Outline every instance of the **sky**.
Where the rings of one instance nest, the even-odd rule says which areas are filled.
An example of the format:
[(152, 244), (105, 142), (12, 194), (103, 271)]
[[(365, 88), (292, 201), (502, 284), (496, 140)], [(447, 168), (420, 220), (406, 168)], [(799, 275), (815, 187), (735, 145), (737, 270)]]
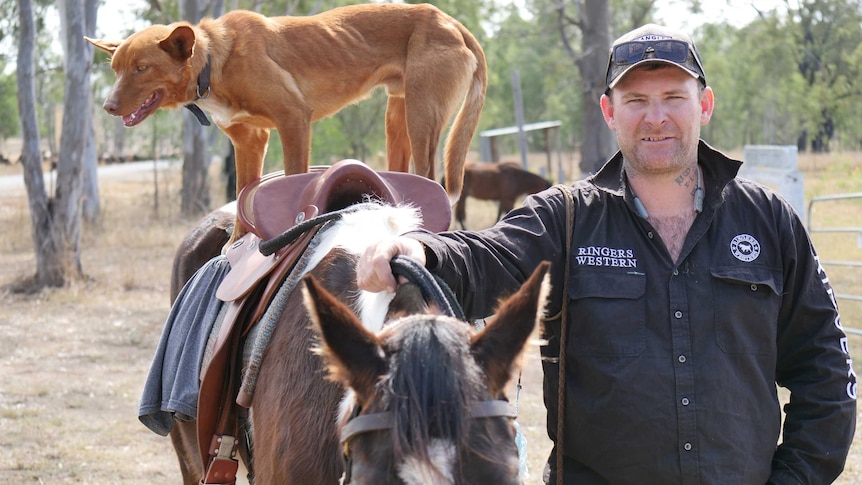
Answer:
[(118, 40), (123, 39), (132, 28), (140, 28), (145, 25), (138, 25), (138, 20), (132, 12), (138, 11), (143, 7), (147, 6), (146, 0), (114, 0), (106, 2), (99, 8), (97, 22), (97, 37), (112, 40)]
[(703, 13), (698, 15), (691, 14), (687, 7), (687, 2), (683, 0), (660, 1), (656, 16), (657, 21), (668, 27), (687, 32), (691, 32), (704, 23), (725, 20), (732, 25), (739, 27), (747, 24), (756, 18), (757, 10), (770, 11), (785, 5), (784, 0), (706, 0), (701, 2)]
[[(756, 11), (754, 7), (767, 11), (780, 7), (785, 4), (783, 0), (705, 0), (701, 2), (704, 13), (699, 15), (689, 13), (685, 0), (660, 1), (656, 16), (657, 20), (669, 27), (689, 32), (706, 22), (724, 19), (736, 26), (745, 25), (756, 17)], [(147, 4), (146, 0), (107, 1), (99, 10), (97, 36), (103, 37), (107, 39), (122, 39), (130, 27), (135, 27), (137, 20), (131, 12)]]

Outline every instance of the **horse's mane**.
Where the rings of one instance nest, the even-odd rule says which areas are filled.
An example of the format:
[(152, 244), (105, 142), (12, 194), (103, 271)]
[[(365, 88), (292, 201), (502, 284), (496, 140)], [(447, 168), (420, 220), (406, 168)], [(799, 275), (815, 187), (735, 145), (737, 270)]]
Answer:
[(476, 390), (481, 388), (478, 368), (470, 355), (468, 324), (446, 317), (430, 317), (426, 315), (406, 317), (394, 323), (405, 328), (401, 331), (392, 333), (383, 343), (385, 350), (398, 349), (391, 357), (389, 376), (380, 384), (387, 387), (385, 394), (391, 401), (389, 408), (394, 415), (393, 448), (397, 463), (408, 455), (429, 464), (428, 450), (433, 440), (445, 440), (457, 447), (467, 444), (467, 431), (470, 403), (477, 399)]

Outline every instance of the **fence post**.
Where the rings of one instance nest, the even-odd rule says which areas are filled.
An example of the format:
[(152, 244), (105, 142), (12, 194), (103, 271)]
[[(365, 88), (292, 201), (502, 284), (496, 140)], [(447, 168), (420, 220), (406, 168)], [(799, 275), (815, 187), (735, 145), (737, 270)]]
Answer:
[(743, 150), (743, 164), (739, 172), (740, 177), (747, 178), (771, 187), (784, 197), (796, 211), (803, 220), (806, 218), (804, 195), (804, 182), (802, 173), (798, 169), (798, 148), (794, 145), (746, 145)]

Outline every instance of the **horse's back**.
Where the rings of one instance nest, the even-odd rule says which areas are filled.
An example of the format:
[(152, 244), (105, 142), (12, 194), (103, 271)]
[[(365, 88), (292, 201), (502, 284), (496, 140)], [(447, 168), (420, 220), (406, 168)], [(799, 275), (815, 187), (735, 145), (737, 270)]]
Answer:
[(187, 234), (176, 251), (172, 268), (171, 279), (170, 302), (174, 301), (182, 288), (191, 278), (196, 271), (212, 258), (220, 254), (223, 247), (227, 242), (233, 229), (235, 218), (235, 203), (230, 203), (208, 214)]

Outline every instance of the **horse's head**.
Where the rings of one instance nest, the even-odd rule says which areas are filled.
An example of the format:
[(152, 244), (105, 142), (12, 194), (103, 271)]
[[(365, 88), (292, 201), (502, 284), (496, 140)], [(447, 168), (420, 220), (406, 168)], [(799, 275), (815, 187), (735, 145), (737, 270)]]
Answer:
[(505, 402), (504, 392), (527, 342), (543, 312), (548, 288), (545, 278), (549, 264), (543, 262), (515, 295), (503, 301), (494, 319), (479, 332), (463, 321), (443, 315), (413, 314), (390, 321), (378, 335), (367, 330), (348, 307), (331, 295), (312, 278), (305, 280), (306, 304), (320, 338), (319, 353), (325, 358), (331, 378), (352, 389), (357, 399), (357, 416), (346, 425), (342, 437), (352, 484), (422, 484), (461, 485), (484, 484), (506, 485), (519, 483), (518, 457), (511, 406)]

